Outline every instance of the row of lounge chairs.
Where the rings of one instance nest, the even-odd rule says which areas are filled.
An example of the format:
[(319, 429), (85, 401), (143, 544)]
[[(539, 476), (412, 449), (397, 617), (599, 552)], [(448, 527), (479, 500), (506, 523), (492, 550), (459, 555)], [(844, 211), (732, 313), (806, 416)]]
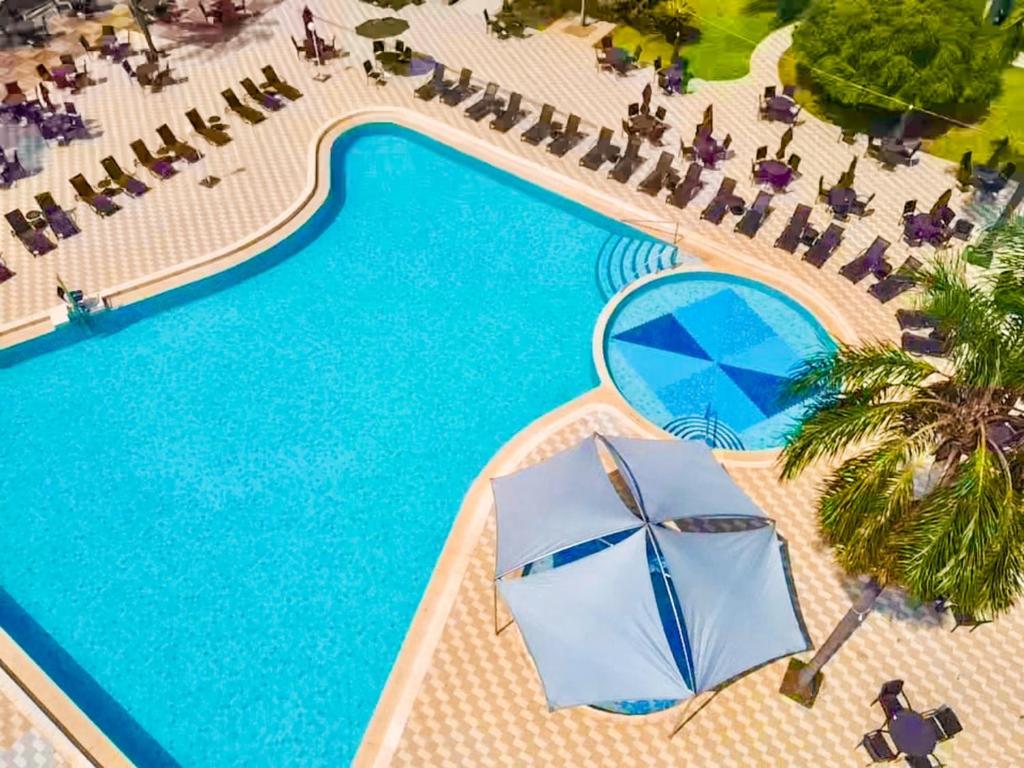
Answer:
[[(19, 208), (4, 214), (12, 232), (34, 256), (40, 256), (52, 251), (57, 245), (43, 232), (47, 225), (59, 240), (74, 236), (81, 231), (72, 214), (61, 207), (49, 192), (35, 196), (43, 223), (33, 223)], [(110, 188), (96, 190), (83, 174), (77, 174), (69, 180), (77, 199), (87, 205), (100, 217), (112, 216), (123, 208), (110, 197), (114, 188), (133, 198), (141, 197), (150, 191), (150, 186), (123, 168), (113, 155), (101, 159), (100, 163), (111, 183)], [(168, 124), (164, 124), (155, 129), (166, 155), (158, 157), (153, 155), (142, 138), (130, 142), (136, 165), (145, 168), (157, 179), (166, 180), (178, 172), (173, 163), (179, 159), (191, 164), (202, 160), (203, 154), (189, 143), (178, 138)], [(283, 106), (281, 99), (295, 100), (302, 96), (301, 92), (280, 78), (272, 66), (268, 65), (261, 70), (267, 82), (259, 88), (249, 77), (240, 82), (246, 94), (266, 108), (276, 110)], [(194, 107), (185, 114), (194, 131), (214, 146), (223, 146), (231, 141), (230, 135), (221, 127), (208, 124)], [(266, 118), (262, 112), (241, 102), (229, 87), (221, 93), (230, 110), (251, 124), (257, 124)]]

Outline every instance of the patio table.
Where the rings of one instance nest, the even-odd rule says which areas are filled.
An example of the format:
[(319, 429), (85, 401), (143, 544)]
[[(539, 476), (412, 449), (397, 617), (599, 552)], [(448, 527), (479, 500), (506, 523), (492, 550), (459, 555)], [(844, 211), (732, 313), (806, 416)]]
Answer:
[(702, 132), (695, 137), (694, 144), (694, 150), (704, 166), (714, 166), (724, 153), (721, 147), (710, 133)]
[(944, 228), (939, 222), (935, 221), (929, 213), (920, 213), (911, 217), (907, 222), (905, 226), (905, 231), (909, 240), (913, 242), (924, 241), (933, 242), (944, 235)]
[(793, 178), (793, 171), (789, 166), (779, 160), (769, 159), (761, 161), (757, 166), (755, 173), (757, 179), (768, 183), (777, 190), (785, 188)]
[(934, 751), (938, 738), (935, 728), (931, 722), (925, 719), (918, 713), (908, 709), (902, 709), (893, 716), (889, 723), (889, 732), (896, 747), (904, 754), (919, 757), (926, 757)]
[(857, 196), (855, 190), (850, 187), (833, 187), (828, 193), (828, 205), (836, 214), (845, 215), (856, 200)]

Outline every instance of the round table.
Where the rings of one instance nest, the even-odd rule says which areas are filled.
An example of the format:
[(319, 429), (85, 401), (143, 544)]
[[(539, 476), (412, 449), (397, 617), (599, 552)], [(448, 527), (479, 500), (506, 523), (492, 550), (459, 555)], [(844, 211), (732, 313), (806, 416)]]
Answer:
[(837, 212), (846, 212), (856, 199), (856, 191), (849, 187), (836, 187), (828, 192), (828, 202), (830, 207)]
[(911, 710), (903, 709), (896, 713), (890, 721), (889, 726), (889, 731), (893, 741), (899, 751), (903, 754), (920, 757), (926, 757), (934, 751), (938, 738), (935, 728), (931, 722), (925, 719), (919, 714)]
[(756, 174), (758, 178), (769, 183), (775, 188), (780, 189), (786, 187), (792, 179), (793, 173), (789, 166), (778, 160), (771, 159), (761, 161), (756, 168)]
[(27, 221), (32, 228), (36, 230), (42, 230), (47, 226), (47, 222), (40, 210), (31, 210), (26, 212), (25, 216)]

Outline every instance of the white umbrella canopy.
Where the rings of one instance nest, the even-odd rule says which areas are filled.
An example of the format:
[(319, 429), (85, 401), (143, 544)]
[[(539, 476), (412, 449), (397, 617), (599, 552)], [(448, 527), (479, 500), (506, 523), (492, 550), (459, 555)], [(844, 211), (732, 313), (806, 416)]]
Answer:
[[(718, 686), (751, 669), (809, 647), (784, 564), (784, 546), (771, 523), (716, 462), (709, 467), (710, 451), (652, 445), (670, 442), (608, 439), (615, 461), (642, 511), (648, 503), (663, 520), (720, 516), (751, 518), (746, 529), (718, 532), (679, 530), (633, 515), (618, 496), (602, 466), (593, 437), (525, 471), (494, 481), (498, 526), (497, 586), (516, 622), (538, 670), (550, 708), (653, 699), (679, 700)], [(568, 562), (509, 579), (511, 571), (560, 552)], [(718, 498), (690, 492), (679, 476), (700, 484), (703, 471), (710, 475), (707, 485), (717, 489)], [(603, 536), (634, 531), (590, 555), (579, 556), (578, 544), (591, 548)], [(702, 515), (687, 508), (695, 503), (712, 512)], [(586, 539), (579, 536), (586, 531), (603, 531)], [(690, 459), (681, 472), (678, 458)]]

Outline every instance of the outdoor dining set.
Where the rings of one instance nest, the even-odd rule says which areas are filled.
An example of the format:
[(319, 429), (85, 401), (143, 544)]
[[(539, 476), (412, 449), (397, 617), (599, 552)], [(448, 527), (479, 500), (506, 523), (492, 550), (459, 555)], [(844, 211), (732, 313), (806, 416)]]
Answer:
[(5, 86), (5, 95), (0, 101), (0, 122), (16, 123), (23, 126), (34, 125), (44, 140), (54, 140), (60, 144), (67, 144), (74, 139), (87, 137), (89, 133), (82, 117), (73, 103), (54, 104), (45, 85), (40, 85), (39, 98), (33, 98), (22, 90), (17, 82), (7, 82)]
[(933, 754), (938, 744), (954, 738), (963, 728), (954, 710), (946, 706), (920, 713), (914, 711), (904, 691), (903, 680), (891, 680), (883, 684), (874, 702), (879, 704), (885, 716), (886, 722), (884, 726), (864, 735), (861, 744), (873, 763), (893, 762), (903, 755), (906, 764), (912, 768), (929, 768), (942, 765)]
[(954, 223), (957, 214), (948, 206), (953, 190), (947, 190), (936, 201), (927, 212), (917, 212), (917, 200), (910, 200), (905, 203), (901, 218), (905, 241), (912, 246), (918, 246), (926, 242), (936, 247), (942, 247), (952, 236), (967, 241), (973, 230), (973, 223), (967, 219), (961, 218)]
[(973, 188), (983, 194), (995, 195), (1002, 191), (1007, 185), (1016, 172), (1016, 164), (1012, 162), (1007, 162), (998, 168), (998, 151), (985, 163), (973, 163), (973, 152), (967, 151), (962, 155), (956, 174), (956, 179), (959, 187), (963, 191)]
[(796, 122), (802, 109), (795, 101), (795, 86), (788, 85), (783, 88), (782, 93), (777, 93), (776, 86), (767, 86), (759, 97), (758, 112), (759, 119), (792, 124)]

